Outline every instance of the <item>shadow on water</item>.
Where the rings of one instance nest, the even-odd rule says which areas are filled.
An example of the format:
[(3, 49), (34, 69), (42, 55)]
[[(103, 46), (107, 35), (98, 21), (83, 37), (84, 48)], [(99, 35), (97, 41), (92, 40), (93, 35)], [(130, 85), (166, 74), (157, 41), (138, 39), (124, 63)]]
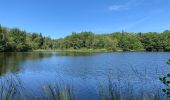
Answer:
[(37, 52), (33, 53), (29, 52), (31, 53), (0, 53), (0, 60), (1, 58), (0, 63), (0, 75), (3, 75), (9, 72), (15, 73), (19, 71), (20, 69), (19, 65), (20, 63), (28, 60), (32, 60), (39, 59), (48, 58), (54, 55), (51, 53), (45, 53)]

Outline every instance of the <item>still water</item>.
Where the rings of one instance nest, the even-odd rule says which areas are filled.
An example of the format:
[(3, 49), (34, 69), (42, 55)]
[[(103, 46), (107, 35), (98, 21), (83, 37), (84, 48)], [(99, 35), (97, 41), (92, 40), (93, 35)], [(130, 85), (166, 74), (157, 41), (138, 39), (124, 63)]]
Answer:
[(46, 84), (53, 84), (61, 81), (73, 85), (77, 89), (76, 91), (81, 94), (81, 98), (95, 100), (96, 98), (96, 93), (97, 83), (102, 82), (110, 77), (114, 80), (125, 80), (130, 81), (135, 84), (140, 83), (139, 85), (144, 85), (148, 86), (153, 83), (159, 83), (159, 77), (166, 74), (166, 73), (170, 73), (170, 66), (167, 65), (166, 62), (170, 57), (170, 52), (125, 52), (103, 53), (73, 53), (51, 52), (29, 52), (25, 53), (0, 53), (0, 73), (1, 77), (6, 76), (12, 73), (17, 75), (21, 79), (22, 83), (27, 89), (29, 93), (39, 93), (38, 88)]

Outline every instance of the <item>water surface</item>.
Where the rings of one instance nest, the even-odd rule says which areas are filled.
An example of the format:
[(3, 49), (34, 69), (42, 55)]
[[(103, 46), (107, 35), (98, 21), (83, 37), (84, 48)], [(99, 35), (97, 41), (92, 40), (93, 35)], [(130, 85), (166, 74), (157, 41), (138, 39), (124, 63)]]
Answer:
[(63, 81), (74, 86), (77, 90), (78, 93), (80, 93), (82, 98), (94, 100), (96, 99), (95, 97), (96, 93), (95, 93), (97, 86), (96, 84), (101, 81), (106, 80), (110, 75), (113, 80), (123, 80), (132, 82), (132, 83), (140, 85), (145, 85), (149, 87), (152, 86), (152, 83), (159, 84), (159, 77), (166, 74), (170, 72), (170, 66), (167, 65), (166, 62), (170, 57), (170, 52), (125, 52), (103, 53), (72, 53), (50, 52), (29, 52), (25, 53), (0, 53), (0, 73), (1, 77), (13, 73), (19, 76), (23, 83), (23, 85), (31, 91), (38, 91), (37, 88), (46, 84), (52, 84), (58, 81)]

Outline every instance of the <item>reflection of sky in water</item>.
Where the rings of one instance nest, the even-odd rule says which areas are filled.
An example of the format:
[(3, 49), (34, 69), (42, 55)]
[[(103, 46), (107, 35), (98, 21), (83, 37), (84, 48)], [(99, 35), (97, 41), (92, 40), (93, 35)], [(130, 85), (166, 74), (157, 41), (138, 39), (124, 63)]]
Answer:
[[(170, 66), (166, 65), (166, 61), (170, 58), (170, 53), (168, 52), (141, 52), (109, 53), (100, 53), (84, 55), (71, 54), (61, 55), (57, 53), (49, 53), (51, 52), (41, 53), (36, 53), (31, 53), (25, 54), (21, 58), (17, 57), (16, 61), (18, 62), (18, 66), (19, 70), (17, 72), (20, 77), (27, 88), (34, 90), (44, 84), (50, 83), (48, 84), (54, 83), (57, 81), (65, 81), (70, 84), (71, 84), (77, 88), (78, 93), (82, 93), (85, 97), (90, 94), (96, 94), (92, 91), (96, 90), (97, 86), (96, 83), (100, 82), (99, 81), (107, 79), (110, 74), (115, 81), (118, 79), (128, 82), (129, 81), (136, 85), (136, 87), (143, 86), (149, 86), (148, 88), (158, 87), (160, 83), (158, 79), (160, 75), (164, 75), (166, 73), (170, 72)], [(11, 57), (13, 62), (15, 57)]]
[(92, 79), (100, 77), (107, 77), (109, 73), (113, 75), (112, 76), (116, 78), (118, 77), (122, 78), (125, 77), (125, 78), (129, 77), (134, 78), (133, 76), (137, 77), (136, 73), (138, 76), (143, 77), (144, 76), (150, 78), (157, 77), (157, 73), (159, 75), (168, 72), (170, 67), (169, 68), (167, 64), (166, 66), (166, 62), (170, 57), (170, 53), (97, 53), (97, 54), (90, 56), (56, 56), (54, 53), (52, 57), (47, 58), (28, 60), (25, 61), (20, 63), (20, 72), (31, 72), (33, 73), (46, 72), (66, 75), (72, 77), (79, 77), (83, 79), (86, 78), (92, 78)]

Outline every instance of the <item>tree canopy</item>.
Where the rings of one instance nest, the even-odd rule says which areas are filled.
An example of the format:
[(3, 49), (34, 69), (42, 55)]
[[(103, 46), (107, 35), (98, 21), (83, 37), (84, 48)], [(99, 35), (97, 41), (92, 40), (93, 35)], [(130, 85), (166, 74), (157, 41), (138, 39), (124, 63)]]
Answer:
[(123, 32), (116, 32), (108, 34), (97, 34), (90, 32), (82, 32), (78, 33), (74, 32), (70, 35), (64, 38), (58, 39), (52, 39), (49, 37), (45, 37), (40, 33), (31, 33), (15, 28), (10, 29), (6, 27), (4, 27), (0, 25), (0, 51), (3, 52), (9, 52), (28, 51), (41, 49), (46, 50), (50, 49), (51, 50), (65, 50), (72, 49), (76, 50), (81, 49), (94, 49), (92, 50), (99, 49), (104, 49), (110, 51), (116, 51), (120, 50), (125, 51), (138, 51), (142, 50), (149, 51), (170, 51), (170, 31), (168, 30), (165, 31), (160, 33), (156, 32), (138, 33), (130, 33), (122, 31)]

